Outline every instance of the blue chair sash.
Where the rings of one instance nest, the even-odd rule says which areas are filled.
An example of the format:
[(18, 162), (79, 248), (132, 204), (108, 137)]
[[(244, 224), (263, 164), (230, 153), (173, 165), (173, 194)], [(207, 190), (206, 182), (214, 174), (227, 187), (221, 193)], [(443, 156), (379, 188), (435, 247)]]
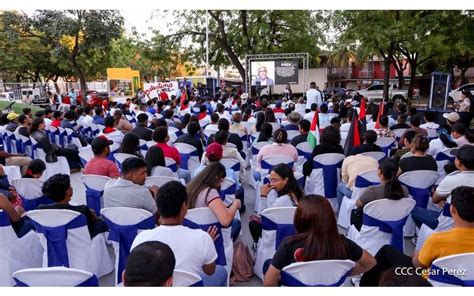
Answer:
[(181, 162), (180, 167), (185, 170), (188, 170), (188, 162), (191, 157), (195, 156), (199, 156), (198, 151), (196, 150), (189, 153), (180, 153), (181, 158)]
[(110, 240), (119, 243), (119, 257), (117, 277), (117, 283), (122, 283), (122, 271), (124, 270), (131, 247), (134, 240), (137, 235), (139, 229), (153, 229), (155, 225), (154, 217), (152, 216), (134, 225), (120, 225), (116, 224), (105, 217), (104, 216), (104, 220), (109, 228), (109, 233), (108, 240)]
[[(97, 276), (94, 275), (92, 276), (86, 280), (76, 285), (75, 287), (98, 287), (99, 285), (98, 279)], [(29, 287), (27, 284), (21, 281), (16, 278), (13, 278), (16, 284), (15, 286), (18, 287)]]
[(235, 182), (234, 184), (230, 186), (226, 189), (224, 190), (220, 190), (220, 196), (221, 200), (225, 200), (225, 196), (228, 195), (235, 194), (237, 188), (237, 184)]
[(459, 278), (453, 275), (448, 274), (448, 273), (443, 271), (443, 269), (433, 264), (430, 269), (431, 269), (429, 277), (429, 279), (442, 283), (454, 285), (466, 287), (474, 287), (474, 280), (462, 280)]
[(12, 225), (11, 224), (10, 220), (7, 214), (5, 213), (7, 212), (1, 212), (0, 215), (0, 227), (4, 227)]
[(326, 165), (324, 165), (318, 162), (313, 160), (313, 169), (322, 169), (323, 175), (324, 189), (324, 193), (326, 198), (336, 198), (337, 196), (338, 174), (338, 173), (337, 169), (342, 167), (342, 161), (336, 164)]
[(450, 204), (448, 203), (446, 203), (443, 208), (442, 212), (442, 216), (443, 215), (447, 217), (452, 217), (450, 211)]
[(355, 180), (354, 186), (358, 188), (366, 188), (374, 185), (378, 185), (381, 183), (379, 182), (372, 182), (360, 176), (357, 176)]
[(23, 208), (27, 211), (33, 210), (37, 209), (39, 205), (45, 205), (54, 204), (54, 201), (49, 198), (48, 197), (43, 195), (43, 196), (33, 199), (26, 199), (22, 196), (20, 195), (21, 200), (22, 198)]
[(190, 287), (203, 287), (203, 281), (201, 280), (189, 286)]
[[(264, 169), (270, 170), (277, 164), (271, 164), (262, 159), (261, 164), (261, 168)], [(292, 169), (294, 164), (294, 162), (293, 162), (286, 163), (287, 166)]]
[(252, 147), (252, 155), (258, 155), (258, 154), (260, 150), (257, 148), (253, 146)]
[(391, 240), (390, 245), (394, 247), (403, 252), (403, 228), (407, 220), (408, 216), (396, 221), (383, 221), (370, 216), (364, 213), (363, 216), (363, 224), (369, 226), (378, 227), (380, 231), (387, 233), (391, 233)]
[(455, 157), (454, 156), (450, 156), (446, 154), (443, 152), (439, 152), (436, 156), (435, 160), (438, 161), (444, 161), (446, 160), (451, 161), (455, 159)]
[(100, 215), (101, 205), (101, 200), (104, 192), (90, 188), (87, 185), (83, 184), (86, 188), (86, 201), (87, 207), (94, 210), (97, 215)]
[(65, 225), (54, 227), (50, 227), (44, 226), (38, 223), (32, 219), (31, 220), (37, 232), (44, 234), (47, 242), (47, 249), (48, 267), (57, 266), (62, 266), (69, 267), (69, 260), (66, 241), (68, 233), (68, 230), (82, 227), (87, 226), (87, 222), (84, 215), (80, 214), (80, 215)]
[(6, 151), (10, 153), (12, 153), (11, 137), (14, 135), (9, 136), (6, 134), (4, 135), (6, 136), (5, 139), (6, 149), (7, 149)]
[(294, 277), (290, 274), (284, 271), (281, 271), (281, 284), (285, 286), (294, 287), (338, 287), (342, 285), (345, 281), (347, 277), (350, 273), (353, 270), (350, 270), (345, 274), (335, 283), (327, 285), (318, 284), (314, 285), (308, 285), (303, 283)]
[(312, 152), (306, 152), (297, 148), (296, 149), (299, 157), (300, 156), (304, 156), (305, 158), (305, 159), (309, 160), (311, 158), (312, 154)]
[(177, 172), (177, 165), (174, 163), (168, 166), (166, 166), (174, 172)]
[(215, 226), (217, 227), (218, 237), (214, 242), (216, 249), (218, 257), (217, 256), (216, 263), (217, 265), (226, 266), (227, 264), (225, 255), (224, 242), (222, 234), (221, 227), (220, 223), (204, 224), (197, 224), (187, 219), (184, 219), (183, 225), (192, 229), (200, 229), (206, 232), (211, 226)]
[(267, 217), (262, 215), (261, 218), (262, 229), (264, 230), (271, 231), (275, 230), (276, 232), (275, 245), (275, 250), (276, 250), (284, 238), (296, 234), (296, 231), (293, 224), (278, 224), (272, 221), (268, 218)]
[(428, 203), (431, 193), (431, 186), (428, 188), (417, 188), (409, 186), (406, 185), (410, 194), (416, 202), (416, 207), (427, 208)]
[(286, 131), (293, 130), (298, 130), (298, 126), (293, 124), (290, 124), (286, 125), (283, 127)]

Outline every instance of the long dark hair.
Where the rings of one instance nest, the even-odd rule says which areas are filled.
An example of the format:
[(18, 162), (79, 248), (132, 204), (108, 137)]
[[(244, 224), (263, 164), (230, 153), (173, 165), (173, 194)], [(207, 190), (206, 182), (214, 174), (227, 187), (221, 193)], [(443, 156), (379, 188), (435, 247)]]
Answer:
[(327, 126), (323, 131), (321, 137), (321, 145), (323, 145), (332, 148), (337, 148), (340, 144), (341, 138), (340, 133), (335, 127), (331, 126)]
[(30, 128), (30, 134), (34, 133), (34, 132), (39, 130), (39, 126), (43, 123), (44, 123), (44, 119), (40, 117), (35, 117), (37, 118), (33, 119), (32, 124)]
[(256, 115), (256, 131), (260, 132), (261, 130), (262, 125), (265, 121), (265, 116), (263, 112), (258, 112)]
[(200, 173), (188, 183), (187, 188), (187, 192), (188, 198), (187, 203), (189, 209), (195, 208), (196, 203), (198, 195), (205, 189), (208, 188), (208, 193), (210, 189), (220, 190), (218, 183), (220, 179), (226, 177), (226, 173), (224, 165), (218, 162), (215, 162), (210, 164)]
[(387, 181), (384, 188), (384, 199), (399, 200), (405, 196), (402, 186), (397, 177), (398, 167), (396, 160), (388, 158), (386, 158), (380, 162), (379, 169), (381, 173)]
[(122, 153), (130, 154), (140, 156), (138, 157), (143, 157), (140, 152), (139, 146), (140, 146), (139, 142), (139, 138), (134, 134), (130, 133), (126, 133), (124, 137), (122, 142), (119, 148), (119, 152)]
[(271, 124), (267, 123), (263, 123), (261, 127), (259, 136), (257, 140), (257, 142), (264, 142), (268, 141), (272, 138), (273, 128)]
[(318, 195), (306, 195), (299, 202), (294, 217), (294, 224), (297, 234), (288, 239), (292, 241), (304, 241), (304, 247), (302, 257), (303, 261), (342, 259), (347, 259), (347, 246), (343, 236), (339, 234), (335, 215), (331, 205), (325, 197)]
[(265, 111), (265, 122), (276, 122), (276, 120), (273, 110), (271, 108), (267, 108)]
[(293, 200), (298, 202), (304, 196), (304, 192), (298, 183), (294, 176), (292, 169), (288, 165), (281, 163), (272, 168), (271, 171), (275, 172), (278, 175), (283, 179), (288, 178), (288, 182), (282, 191), (278, 192), (279, 196), (280, 195), (288, 194)]
[(149, 176), (151, 176), (151, 172), (154, 166), (160, 166), (165, 167), (166, 165), (165, 161), (164, 154), (161, 148), (155, 145), (153, 145), (153, 146), (149, 148), (145, 156), (145, 160), (147, 164), (147, 172)]

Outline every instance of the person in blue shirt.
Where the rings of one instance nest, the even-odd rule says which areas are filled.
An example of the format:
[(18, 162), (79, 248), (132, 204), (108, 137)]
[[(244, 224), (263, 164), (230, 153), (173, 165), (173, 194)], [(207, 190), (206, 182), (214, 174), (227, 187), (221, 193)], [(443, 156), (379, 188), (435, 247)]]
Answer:
[(93, 123), (96, 124), (104, 125), (104, 110), (100, 107), (96, 107), (94, 110), (95, 114), (93, 118)]

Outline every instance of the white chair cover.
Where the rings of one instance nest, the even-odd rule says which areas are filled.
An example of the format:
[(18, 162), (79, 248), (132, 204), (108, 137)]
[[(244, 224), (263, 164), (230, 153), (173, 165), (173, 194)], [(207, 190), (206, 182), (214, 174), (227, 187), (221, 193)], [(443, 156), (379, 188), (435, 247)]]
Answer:
[[(282, 286), (339, 286), (343, 285), (348, 275), (354, 266), (354, 262), (350, 260), (317, 260), (319, 261), (299, 262), (290, 264), (282, 269), (281, 276)], [(290, 277), (288, 280), (288, 274)], [(295, 281), (292, 284), (291, 281)]]
[(240, 163), (239, 161), (235, 159), (224, 158), (220, 160), (220, 162), (226, 169), (230, 169), (234, 171), (237, 177), (238, 175), (239, 177), (240, 170), (241, 168)]
[(115, 162), (121, 171), (123, 161), (124, 161), (129, 158), (134, 157), (138, 157), (135, 155), (124, 153), (120, 153), (118, 152), (113, 155)]
[(121, 207), (115, 207), (111, 208), (105, 208), (100, 211), (109, 227), (109, 234), (108, 241), (111, 242), (115, 253), (115, 282), (116, 286), (122, 283), (122, 273), (125, 267), (128, 256), (130, 252), (130, 248), (137, 234), (146, 229), (151, 229), (155, 227), (154, 215), (145, 210), (135, 208)]
[(406, 130), (406, 128), (402, 128), (398, 129), (394, 129), (393, 132), (394, 133), (396, 137), (396, 141), (398, 142), (403, 134)]
[(47, 204), (55, 203), (51, 200), (43, 198), (42, 188), (44, 181), (39, 179), (26, 178), (19, 179), (13, 180), (11, 184), (15, 187), (18, 193), (23, 201), (23, 208), (27, 211), (36, 209), (38, 205), (46, 203)]
[(149, 187), (150, 186), (155, 185), (159, 187), (163, 186), (164, 184), (168, 182), (173, 181), (181, 182), (178, 178), (165, 176), (150, 176), (148, 177), (147, 177), (145, 182), (145, 186)]
[(18, 286), (39, 287), (66, 287), (89, 286), (93, 286), (98, 287), (98, 280), (96, 276), (89, 272), (77, 269), (69, 268), (61, 266), (56, 267), (35, 268), (19, 270), (13, 274), (13, 277), (17, 283)]
[(174, 178), (178, 178), (177, 174), (167, 167), (156, 166), (152, 168), (151, 175), (149, 176), (165, 176)]
[[(290, 229), (294, 230), (293, 223), (293, 219), (296, 208), (294, 207), (279, 207), (277, 208), (271, 208), (263, 210), (261, 214), (262, 218), (262, 236), (258, 243), (257, 248), (254, 268), (254, 272), (256, 276), (263, 280), (263, 265), (267, 260), (272, 259), (281, 240), (286, 237), (288, 233), (292, 233)], [(273, 223), (275, 227), (264, 227), (264, 220), (266, 220)], [(276, 229), (281, 225), (281, 230)]]
[[(106, 247), (104, 235), (97, 235), (91, 240), (87, 226), (87, 222), (80, 227), (68, 229), (66, 239), (66, 251), (69, 267), (88, 271), (99, 277), (109, 273), (113, 270), (113, 264)], [(60, 254), (52, 250), (48, 250), (48, 246), (52, 245), (43, 233), (38, 229), (38, 225), (42, 227), (52, 228), (64, 226), (71, 222), (80, 221), (82, 215), (78, 212), (67, 210), (44, 209), (42, 210), (36, 210), (27, 212), (27, 214), (35, 224), (36, 230), (40, 238), (40, 242), (44, 249), (43, 256), (43, 267), (48, 267), (55, 262), (50, 262), (53, 258), (56, 263), (60, 261), (64, 262), (67, 259)]]
[(396, 142), (395, 138), (391, 137), (380, 137), (376, 140), (375, 144), (381, 147), (387, 157), (389, 156), (390, 149), (396, 144)]
[[(474, 252), (468, 253), (458, 254), (439, 258), (433, 261), (430, 269), (431, 273), (430, 272), (429, 280), (433, 286), (444, 286), (448, 287), (465, 286), (474, 287)], [(454, 274), (449, 274), (450, 272), (454, 272)], [(445, 272), (442, 272), (444, 268)]]
[(302, 173), (304, 163), (311, 157), (313, 149), (311, 147), (308, 142), (303, 142), (298, 144), (295, 148), (297, 149), (298, 155), (298, 159), (295, 164), (295, 167), (296, 171)]
[(10, 223), (7, 213), (0, 209), (0, 287), (13, 285), (12, 273), (20, 269), (36, 267), (41, 267), (43, 250), (38, 238), (34, 231), (30, 231), (22, 237), (18, 238)]
[(83, 150), (79, 152), (79, 156), (84, 167), (87, 163), (88, 162), (94, 157), (94, 153), (90, 150)]
[(100, 210), (102, 209), (104, 204), (103, 199), (103, 193), (106, 183), (112, 179), (106, 176), (90, 174), (86, 174), (81, 176), (81, 180), (85, 187), (86, 203), (89, 208), (94, 210), (98, 216), (100, 214)]
[(343, 154), (333, 153), (327, 153), (318, 155), (313, 158), (313, 169), (310, 175), (306, 178), (305, 189), (306, 194), (316, 194), (327, 197), (336, 213), (338, 210), (337, 193), (337, 186), (340, 181), (340, 172), (342, 165), (342, 163), (345, 157)]
[(175, 143), (174, 146), (179, 152), (181, 156), (181, 161), (180, 168), (187, 170), (190, 172), (195, 171), (200, 165), (199, 157), (197, 149), (193, 146), (185, 143)]
[[(381, 221), (398, 221), (408, 216), (411, 212), (415, 205), (415, 200), (408, 198), (403, 198), (400, 200), (394, 200), (382, 199), (373, 201), (367, 204), (363, 209), (364, 215), (366, 215)], [(363, 224), (360, 232), (356, 229), (354, 225), (351, 225), (347, 237), (352, 240), (364, 249), (374, 256), (383, 245), (390, 244), (392, 239), (392, 234), (380, 230), (379, 227), (374, 226), (370, 226)], [(402, 234), (401, 239), (403, 246), (403, 236)]]
[[(416, 201), (416, 207), (427, 208), (428, 204), (430, 209), (436, 209), (436, 206), (432, 204), (431, 199), (431, 188), (436, 182), (438, 178), (438, 173), (434, 171), (426, 170), (418, 170), (404, 173), (398, 177), (399, 181), (407, 187), (409, 192), (409, 196)], [(407, 222), (404, 232), (405, 236), (415, 236), (415, 225), (413, 220), (410, 215)]]
[(369, 170), (361, 173), (357, 176), (354, 185), (354, 189), (351, 198), (344, 196), (339, 210), (338, 219), (338, 225), (346, 229), (350, 228), (350, 221), (351, 211), (356, 208), (355, 204), (357, 200), (365, 189), (370, 186), (375, 185), (380, 183), (380, 179), (378, 175), (377, 170)]
[(21, 174), (20, 167), (15, 165), (13, 166), (3, 166), (3, 168), (9, 182), (10, 183), (12, 183), (13, 180), (22, 178), (21, 177)]
[[(62, 156), (58, 156), (58, 161), (54, 163), (49, 163), (45, 161), (46, 167), (46, 169), (41, 177), (41, 179), (45, 180), (49, 179), (52, 176), (58, 174), (65, 174), (70, 175), (70, 168), (67, 160), (66, 157)], [(38, 149), (41, 150), (43, 149)]]

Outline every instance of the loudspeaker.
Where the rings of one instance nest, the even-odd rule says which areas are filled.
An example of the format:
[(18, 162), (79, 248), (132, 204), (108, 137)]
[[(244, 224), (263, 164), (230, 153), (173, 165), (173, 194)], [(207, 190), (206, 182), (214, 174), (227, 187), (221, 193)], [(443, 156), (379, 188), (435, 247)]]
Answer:
[(431, 83), (430, 96), (427, 107), (430, 109), (433, 108), (437, 108), (441, 109), (446, 110), (448, 97), (449, 87), (450, 85), (451, 75), (446, 73), (441, 73), (433, 72), (431, 78)]

